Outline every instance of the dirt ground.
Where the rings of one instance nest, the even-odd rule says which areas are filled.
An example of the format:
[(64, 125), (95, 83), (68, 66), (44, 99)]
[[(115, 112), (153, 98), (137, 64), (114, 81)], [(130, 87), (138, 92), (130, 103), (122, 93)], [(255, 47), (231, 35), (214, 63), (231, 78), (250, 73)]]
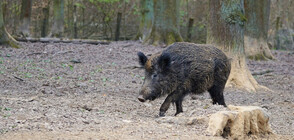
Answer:
[[(189, 96), (185, 98), (183, 105), (184, 113), (174, 117), (175, 107), (171, 107), (164, 118), (158, 118), (159, 108), (164, 99), (161, 98), (149, 103), (141, 103), (136, 98), (143, 81), (144, 71), (133, 66), (138, 66), (137, 51), (141, 51), (147, 54), (155, 53), (163, 49), (159, 47), (144, 46), (137, 42), (115, 42), (108, 45), (31, 43), (21, 43), (22, 49), (14, 49), (0, 46), (0, 139), (117, 139), (224, 139), (220, 137), (213, 137), (206, 132), (208, 118), (211, 114), (221, 110), (227, 110), (223, 106), (212, 105), (208, 92), (193, 98)], [(262, 106), (270, 115), (270, 124), (276, 136), (264, 137), (264, 139), (294, 139), (294, 52), (284, 51), (272, 51), (277, 60), (271, 61), (249, 61), (249, 68), (253, 73), (268, 72), (261, 75), (254, 76), (260, 84), (268, 87), (271, 91), (260, 91), (253, 93), (229, 88), (225, 88), (225, 100), (228, 105), (239, 105)], [(187, 120), (193, 120), (187, 124)]]

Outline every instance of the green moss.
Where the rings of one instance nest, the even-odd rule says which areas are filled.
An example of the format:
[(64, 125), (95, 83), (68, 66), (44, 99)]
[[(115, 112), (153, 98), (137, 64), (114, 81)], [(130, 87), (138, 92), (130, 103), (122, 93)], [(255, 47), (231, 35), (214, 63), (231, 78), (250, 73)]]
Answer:
[(7, 35), (5, 35), (7, 39), (7, 44), (14, 48), (20, 48), (20, 46), (16, 40), (11, 36), (10, 35), (10, 34), (6, 32), (6, 28), (5, 30), (5, 34)]
[(16, 48), (20, 48), (19, 45), (18, 45), (14, 43), (9, 43), (11, 47)]
[(238, 15), (239, 16), (241, 21), (243, 22), (247, 22), (247, 19), (245, 15), (243, 14), (245, 13), (239, 12)]
[(167, 34), (166, 41), (166, 45), (169, 45), (175, 42), (176, 42), (175, 36), (174, 33), (170, 32)]
[(4, 33), (1, 34), (5, 34), (1, 37), (0, 36), (1, 40), (0, 38), (0, 44), (6, 44), (12, 47), (13, 48), (20, 48), (20, 45), (16, 42), (18, 41), (16, 41), (11, 37), (8, 35), (7, 36), (5, 31)]
[(241, 5), (239, 0), (226, 0), (228, 1), (223, 1), (221, 5), (221, 17), (226, 23), (233, 24), (239, 24), (240, 26), (244, 26), (246, 21), (247, 21), (247, 17), (246, 19), (244, 12), (244, 8), (243, 5)]
[(179, 33), (177, 34), (176, 35), (176, 41), (179, 42), (183, 42), (183, 39)]
[(168, 45), (169, 45), (175, 42), (182, 42), (183, 40), (179, 33), (171, 32), (169, 32), (168, 34), (167, 32), (166, 41), (165, 43)]
[(248, 59), (255, 60), (269, 60), (262, 54), (257, 54), (255, 55), (247, 56)]

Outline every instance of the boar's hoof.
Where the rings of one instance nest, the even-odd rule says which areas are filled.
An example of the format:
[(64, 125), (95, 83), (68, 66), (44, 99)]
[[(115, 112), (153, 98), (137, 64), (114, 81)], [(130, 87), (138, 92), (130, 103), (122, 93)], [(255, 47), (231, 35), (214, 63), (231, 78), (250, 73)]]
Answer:
[(145, 102), (146, 101), (141, 94), (138, 98), (139, 101), (141, 102)]
[(165, 116), (165, 112), (160, 111), (159, 113), (159, 117), (164, 117)]
[(180, 112), (176, 112), (175, 115), (176, 116), (184, 111), (178, 111)]

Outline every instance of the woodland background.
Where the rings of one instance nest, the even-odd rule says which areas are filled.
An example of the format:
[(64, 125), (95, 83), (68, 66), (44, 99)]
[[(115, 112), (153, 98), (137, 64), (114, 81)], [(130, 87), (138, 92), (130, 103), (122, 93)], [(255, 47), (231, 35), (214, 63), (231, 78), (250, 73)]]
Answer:
[[(115, 35), (118, 13), (121, 13), (121, 23), (119, 40), (130, 40), (135, 38), (139, 30), (141, 12), (140, 9), (140, 0), (64, 0), (64, 26), (64, 33), (61, 37), (71, 39), (76, 38), (102, 40), (115, 40)], [(179, 14), (180, 18), (180, 31), (181, 35), (185, 41), (189, 41), (197, 43), (206, 43), (206, 31), (208, 7), (208, 0), (182, 0), (180, 3), (180, 10)], [(50, 32), (53, 22), (54, 6), (53, 1), (47, 0), (33, 0), (31, 10), (30, 33), (30, 37), (38, 38), (47, 36)], [(294, 1), (290, 0), (271, 0), (268, 36), (273, 46), (273, 41), (276, 31), (283, 29), (294, 29), (294, 12)], [(5, 25), (9, 33), (13, 36), (21, 36), (18, 31), (20, 24), (22, 1), (18, 0), (3, 0), (3, 7)], [(191, 32), (191, 41), (187, 37), (187, 31), (189, 19), (193, 19), (194, 20)], [(43, 35), (41, 30), (45, 28)]]
[[(232, 61), (231, 73), (224, 94), (227, 105), (246, 106), (258, 106), (264, 109), (270, 116), (269, 122), (276, 136), (268, 135), (259, 138), (272, 140), (281, 139), (293, 139), (294, 133), (294, 100), (293, 95), (294, 71), (294, 0), (288, 0), (50, 0), (1, 0), (0, 17), (0, 140), (39, 139), (165, 139), (228, 139), (228, 137), (216, 137), (206, 132), (211, 114), (221, 111), (230, 111), (223, 106), (213, 105), (208, 93), (185, 98), (183, 115), (173, 117), (175, 108), (171, 106), (165, 117), (158, 117), (158, 111), (163, 99), (159, 99), (145, 104), (140, 103), (137, 98), (139, 90), (145, 80), (144, 71), (138, 65), (137, 51), (141, 51), (148, 55), (161, 51), (169, 44), (182, 41), (214, 45), (226, 53)], [(249, 139), (259, 139), (256, 135), (250, 131), (244, 135)], [(51, 41), (42, 42), (43, 38)]]

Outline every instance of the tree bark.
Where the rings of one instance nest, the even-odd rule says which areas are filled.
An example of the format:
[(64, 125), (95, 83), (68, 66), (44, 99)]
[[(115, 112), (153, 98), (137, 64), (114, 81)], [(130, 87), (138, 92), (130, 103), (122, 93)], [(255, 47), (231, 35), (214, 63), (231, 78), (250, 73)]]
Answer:
[(21, 7), (20, 19), (20, 23), (21, 23), (19, 27), (19, 33), (25, 36), (25, 37), (29, 37), (30, 35), (30, 21), (32, 6), (32, 0), (22, 0)]
[(245, 25), (244, 43), (245, 47), (245, 53), (248, 58), (256, 60), (265, 60), (272, 59), (274, 58), (268, 46), (267, 41), (268, 36), (267, 35), (269, 26), (270, 4), (270, 0), (244, 0), (245, 14), (247, 21)]
[(139, 30), (135, 38), (137, 40), (144, 40), (146, 39), (146, 35), (150, 34), (151, 32), (152, 27), (154, 19), (154, 5), (153, 0), (140, 0), (140, 14), (141, 12)]
[[(143, 43), (147, 44), (151, 44), (156, 46), (159, 45), (167, 45), (171, 44), (175, 42), (179, 42), (183, 41), (179, 31), (179, 12), (180, 0), (172, 0), (168, 1), (164, 0), (153, 0), (152, 3), (149, 1), (150, 4), (147, 6), (152, 6), (153, 3), (153, 7), (149, 7), (148, 10), (150, 10), (147, 16), (149, 16), (146, 21), (147, 22), (144, 26), (145, 30), (146, 30), (143, 34)], [(153, 13), (152, 11), (153, 8)]]
[(41, 30), (41, 37), (46, 37), (47, 31), (48, 33), (49, 18), (49, 7), (46, 7), (42, 9), (43, 13), (43, 18)]
[(51, 29), (51, 34), (50, 32), (49, 37), (56, 37), (58, 38), (63, 37), (64, 27), (64, 0), (55, 0), (53, 1), (54, 9), (54, 21), (53, 25)]
[(192, 29), (194, 21), (194, 19), (193, 18), (189, 18), (189, 21), (187, 27), (187, 40), (186, 38), (187, 42), (190, 42), (192, 37), (192, 30), (194, 29)]
[(82, 29), (82, 38), (81, 36), (82, 39), (86, 38), (85, 35), (85, 9), (86, 8), (82, 7), (82, 27), (81, 25)]
[(2, 0), (0, 2), (0, 45), (5, 44), (9, 45), (14, 48), (20, 48), (19, 44), (18, 43), (7, 31), (5, 27), (4, 22), (3, 13)]
[(244, 0), (209, 0), (209, 8), (207, 40), (208, 43), (213, 44), (222, 50), (232, 59), (231, 63), (231, 73), (227, 82), (227, 86), (234, 86), (238, 88), (245, 89), (251, 92), (255, 92), (259, 88), (263, 87), (258, 84), (251, 74), (247, 66), (245, 58), (244, 41), (244, 27), (246, 19), (244, 12)]
[(115, 35), (115, 41), (118, 41), (119, 40), (120, 32), (120, 27), (122, 14), (123, 13), (119, 12), (117, 14), (117, 21)]
[(78, 33), (77, 20), (77, 6), (75, 5), (74, 4), (73, 15), (74, 29), (74, 37), (75, 39), (78, 38)]

